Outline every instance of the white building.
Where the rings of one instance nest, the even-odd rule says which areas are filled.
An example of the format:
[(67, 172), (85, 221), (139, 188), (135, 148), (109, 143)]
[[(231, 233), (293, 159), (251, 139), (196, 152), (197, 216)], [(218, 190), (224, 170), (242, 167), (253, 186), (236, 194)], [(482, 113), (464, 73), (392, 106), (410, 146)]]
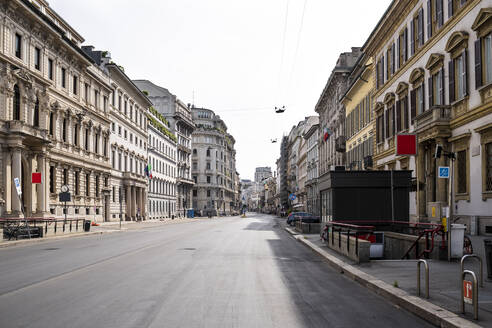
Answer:
[(307, 141), (307, 178), (306, 182), (307, 204), (307, 212), (311, 213), (315, 215), (319, 215), (319, 204), (318, 181), (318, 142), (320, 137), (319, 130), (319, 121), (311, 126), (309, 130), (305, 132), (304, 137)]
[(177, 139), (177, 157), (175, 158), (177, 167), (176, 182), (177, 186), (176, 203), (177, 208), (175, 213), (179, 216), (185, 216), (185, 210), (192, 206), (192, 189), (194, 185), (191, 174), (192, 133), (195, 128), (192, 118), (191, 109), (168, 90), (162, 87), (158, 86), (147, 80), (134, 80), (134, 83), (146, 94), (153, 103), (155, 108), (170, 124), (170, 129)]
[(171, 131), (169, 122), (155, 109), (151, 107), (149, 115), (149, 123), (148, 127), (149, 135), (149, 143), (148, 152), (150, 168), (149, 174), (149, 191), (148, 198), (149, 214), (150, 218), (155, 219), (173, 218), (176, 216), (177, 188), (176, 180), (177, 172), (177, 138)]
[(94, 51), (94, 47), (90, 46), (81, 47), (109, 77), (112, 90), (110, 101), (111, 132), (110, 136), (111, 152), (111, 215), (110, 220), (126, 220), (137, 220), (146, 218), (147, 179), (144, 171), (147, 161), (147, 113), (151, 103), (146, 97), (133, 83), (125, 73), (122, 67), (112, 63), (109, 51)]

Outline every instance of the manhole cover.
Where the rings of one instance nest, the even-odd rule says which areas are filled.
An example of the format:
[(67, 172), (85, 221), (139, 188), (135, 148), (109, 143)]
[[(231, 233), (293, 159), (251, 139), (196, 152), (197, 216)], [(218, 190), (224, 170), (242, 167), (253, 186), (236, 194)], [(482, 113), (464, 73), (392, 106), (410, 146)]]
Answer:
[(43, 250), (54, 251), (52, 250), (57, 250), (60, 248), (46, 248)]
[(180, 250), (185, 250), (189, 251), (196, 250), (196, 248), (183, 248)]

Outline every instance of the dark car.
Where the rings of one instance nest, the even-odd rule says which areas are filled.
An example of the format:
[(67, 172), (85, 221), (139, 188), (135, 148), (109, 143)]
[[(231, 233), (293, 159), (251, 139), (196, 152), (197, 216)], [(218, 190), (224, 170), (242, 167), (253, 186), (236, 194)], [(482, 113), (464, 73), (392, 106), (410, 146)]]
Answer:
[(302, 216), (302, 218), (306, 217), (310, 217), (314, 216), (310, 213), (306, 212), (292, 212), (287, 218), (287, 224), (292, 225), (294, 225), (296, 221), (298, 221)]

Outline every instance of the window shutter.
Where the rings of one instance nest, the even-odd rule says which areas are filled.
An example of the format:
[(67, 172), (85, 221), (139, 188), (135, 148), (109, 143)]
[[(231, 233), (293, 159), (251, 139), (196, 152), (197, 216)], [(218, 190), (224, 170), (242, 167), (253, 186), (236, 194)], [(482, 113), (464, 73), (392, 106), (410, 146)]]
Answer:
[(464, 88), (463, 92), (465, 96), (468, 95), (468, 78), (467, 80), (468, 74), (468, 69), (467, 52), (466, 48), (463, 52), (462, 56), (463, 60), (463, 88)]
[(479, 39), (475, 41), (475, 85), (476, 89), (480, 88), (482, 85), (482, 76), (481, 49), (481, 38), (479, 38)]
[(437, 24), (438, 28), (442, 27), (443, 23), (443, 0), (436, 0), (436, 12)]
[(391, 51), (391, 57), (392, 55), (391, 64), (391, 71), (393, 75), (395, 72), (395, 67), (396, 63), (395, 56), (395, 43), (393, 43)]
[(376, 62), (376, 88), (379, 89), (379, 82), (380, 84), (379, 79), (380, 73), (379, 73), (380, 71), (379, 62), (380, 61)]
[(410, 91), (411, 109), (411, 119), (413, 120), (415, 118), (416, 114), (416, 90), (414, 89)]
[(391, 120), (392, 118), (391, 124), (392, 136), (394, 136), (395, 135), (396, 123), (395, 117), (396, 113), (395, 108), (395, 104), (393, 104), (391, 109), (392, 113)]
[(388, 138), (389, 136), (389, 111), (387, 108), (385, 111), (385, 138)]
[(432, 76), (428, 78), (429, 88), (429, 96), (428, 94), (429, 100), (429, 108), (434, 104), (433, 97), (433, 90), (433, 78)]
[(408, 98), (406, 95), (403, 99), (402, 104), (403, 112), (403, 116), (404, 122), (403, 127), (404, 129), (408, 129), (409, 125), (409, 120), (408, 103)]
[(427, 0), (427, 32), (428, 38), (429, 40), (432, 36), (432, 0)]
[(385, 81), (385, 75), (384, 77), (385, 73), (384, 75), (385, 69), (384, 61), (385, 57), (384, 59), (384, 53), (381, 58), (381, 85), (383, 85)]
[(453, 15), (453, 1), (455, 0), (448, 0), (448, 18), (451, 18)]
[(380, 124), (379, 115), (376, 120), (376, 142), (379, 143), (380, 129)]
[(423, 8), (420, 8), (418, 18), (418, 30), (419, 36), (418, 34), (419, 40), (419, 44), (421, 47), (424, 43), (424, 19)]
[(450, 104), (454, 102), (455, 100), (455, 85), (454, 60), (450, 60), (448, 64), (449, 70), (449, 100)]
[(402, 54), (401, 52), (402, 40), (402, 36), (399, 36), (397, 40), (397, 58), (398, 68), (400, 68), (402, 64), (401, 59)]
[(400, 132), (401, 130), (402, 125), (401, 124), (401, 100), (397, 100), (399, 101), (396, 101), (396, 117), (395, 115), (396, 122), (396, 126), (397, 132)]
[(439, 94), (440, 98), (441, 102), (440, 100), (441, 105), (445, 105), (445, 89), (444, 85), (445, 81), (444, 74), (444, 66), (440, 71), (440, 76), (441, 80)]
[(403, 52), (404, 56), (403, 56), (405, 63), (408, 59), (408, 28), (405, 28), (404, 33), (404, 38), (403, 43), (404, 41), (403, 48)]
[(410, 48), (410, 56), (413, 56), (415, 52), (415, 21), (413, 20), (411, 21), (411, 25)]
[(423, 81), (421, 86), (422, 90), (421, 105), (422, 113), (425, 112), (425, 86), (425, 82)]

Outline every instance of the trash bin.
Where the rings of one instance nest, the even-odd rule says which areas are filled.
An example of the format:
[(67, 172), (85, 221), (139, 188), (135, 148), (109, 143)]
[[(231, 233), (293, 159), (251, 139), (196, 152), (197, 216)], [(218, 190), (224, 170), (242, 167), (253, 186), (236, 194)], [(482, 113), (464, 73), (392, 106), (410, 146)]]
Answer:
[(485, 257), (486, 261), (487, 271), (487, 278), (492, 280), (492, 240), (490, 239), (485, 239), (484, 242)]
[(192, 209), (188, 209), (187, 212), (187, 218), (194, 218), (194, 210)]
[(451, 224), (451, 257), (454, 258), (461, 258), (463, 255), (463, 250), (464, 236), (465, 230), (466, 228), (464, 224)]
[(84, 223), (84, 230), (85, 232), (89, 232), (90, 230), (91, 225), (91, 221), (89, 220), (85, 220)]

